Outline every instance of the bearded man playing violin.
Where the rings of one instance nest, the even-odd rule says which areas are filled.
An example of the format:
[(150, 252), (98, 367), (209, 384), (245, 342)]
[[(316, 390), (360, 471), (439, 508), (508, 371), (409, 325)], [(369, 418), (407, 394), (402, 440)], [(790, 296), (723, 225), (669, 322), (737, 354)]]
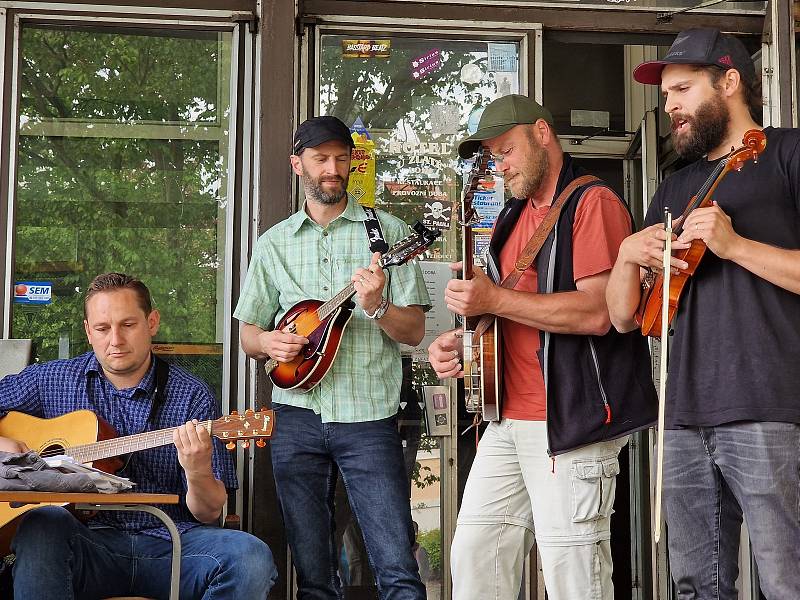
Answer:
[[(748, 162), (740, 172), (730, 171), (713, 192), (713, 204), (692, 211), (677, 222), (680, 234), (672, 234), (674, 251), (688, 248), (693, 240), (702, 240), (708, 249), (681, 296), (673, 324), (667, 394), (663, 492), (671, 570), (680, 598), (735, 599), (741, 523), (746, 520), (763, 592), (769, 600), (800, 597), (800, 523), (797, 512), (800, 501), (800, 370), (800, 248), (800, 133), (795, 129), (764, 128), (766, 146), (755, 163)], [(665, 207), (678, 216), (732, 148), (741, 146), (745, 131), (761, 129), (757, 122), (762, 109), (760, 87), (752, 60), (740, 41), (709, 28), (680, 32), (664, 59), (639, 65), (633, 75), (640, 83), (660, 85), (672, 126), (673, 147), (680, 156), (696, 161), (667, 178), (656, 191), (642, 230), (624, 240), (606, 290), (611, 321), (620, 332), (635, 329), (644, 268), (660, 269), (666, 234), (661, 221)], [(674, 274), (690, 265), (672, 255), (671, 266)]]

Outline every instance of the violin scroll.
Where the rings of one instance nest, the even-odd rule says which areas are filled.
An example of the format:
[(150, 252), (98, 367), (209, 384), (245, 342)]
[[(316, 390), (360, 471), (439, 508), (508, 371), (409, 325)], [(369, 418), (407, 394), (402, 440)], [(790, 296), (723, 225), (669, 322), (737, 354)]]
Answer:
[(758, 155), (762, 153), (766, 147), (766, 136), (762, 130), (752, 129), (746, 132), (743, 137), (743, 145), (739, 149), (732, 151), (729, 156), (728, 163), (729, 168), (733, 170), (740, 171), (745, 163), (751, 160), (756, 164), (758, 161)]

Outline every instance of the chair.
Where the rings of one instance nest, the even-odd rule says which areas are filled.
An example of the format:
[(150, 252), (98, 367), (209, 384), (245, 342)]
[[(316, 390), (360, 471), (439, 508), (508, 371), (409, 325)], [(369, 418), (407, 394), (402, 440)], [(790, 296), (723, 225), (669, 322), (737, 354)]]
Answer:
[(10, 374), (14, 374), (18, 373), (31, 363), (32, 357), (32, 340), (28, 339), (0, 339), (0, 379)]

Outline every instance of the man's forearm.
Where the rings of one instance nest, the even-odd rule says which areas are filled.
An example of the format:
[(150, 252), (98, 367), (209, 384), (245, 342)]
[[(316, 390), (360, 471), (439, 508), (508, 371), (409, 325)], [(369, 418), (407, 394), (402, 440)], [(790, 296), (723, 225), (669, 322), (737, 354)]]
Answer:
[(249, 357), (259, 360), (269, 358), (263, 351), (259, 342), (258, 336), (265, 331), (255, 325), (247, 323), (243, 323), (240, 332), (240, 339), (242, 348)]
[(224, 505), (227, 500), (227, 494), (224, 484), (210, 473), (207, 475), (190, 477), (187, 473), (187, 483), (188, 487), (186, 499), (187, 507), (195, 518), (202, 523), (210, 523), (218, 519)]
[(425, 317), (424, 312), (420, 306), (414, 306), (400, 307), (393, 304), (390, 304), (384, 316), (376, 321), (378, 325), (389, 337), (398, 342), (414, 346), (418, 345), (424, 337), (425, 323)]
[(617, 331), (624, 332), (632, 331), (638, 327), (634, 319), (641, 297), (641, 269), (638, 264), (627, 262), (620, 258), (614, 266), (611, 272), (606, 291), (606, 300), (611, 322)]
[(800, 294), (800, 250), (790, 250), (743, 238), (736, 247), (730, 259), (757, 276), (775, 285), (795, 294)]

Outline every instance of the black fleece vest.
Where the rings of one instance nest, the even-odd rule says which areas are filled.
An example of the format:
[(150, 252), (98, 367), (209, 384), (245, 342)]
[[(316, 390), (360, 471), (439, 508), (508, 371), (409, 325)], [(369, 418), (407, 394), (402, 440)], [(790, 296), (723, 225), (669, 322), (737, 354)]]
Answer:
[[(547, 428), (549, 452), (555, 455), (595, 442), (614, 439), (653, 425), (657, 416), (657, 398), (651, 375), (647, 340), (638, 330), (621, 335), (612, 326), (607, 334), (600, 336), (559, 334), (540, 332), (541, 346), (538, 355), (545, 379), (547, 404)], [(575, 291), (573, 272), (573, 228), (576, 212), (583, 194), (590, 186), (607, 184), (596, 182), (577, 189), (565, 203), (556, 225), (538, 255), (536, 261), (539, 293)], [(511, 199), (498, 217), (490, 248), (490, 275), (499, 263), (499, 253), (517, 221), (527, 200)], [(574, 179), (587, 173), (564, 153), (564, 162), (557, 185), (555, 197)]]

